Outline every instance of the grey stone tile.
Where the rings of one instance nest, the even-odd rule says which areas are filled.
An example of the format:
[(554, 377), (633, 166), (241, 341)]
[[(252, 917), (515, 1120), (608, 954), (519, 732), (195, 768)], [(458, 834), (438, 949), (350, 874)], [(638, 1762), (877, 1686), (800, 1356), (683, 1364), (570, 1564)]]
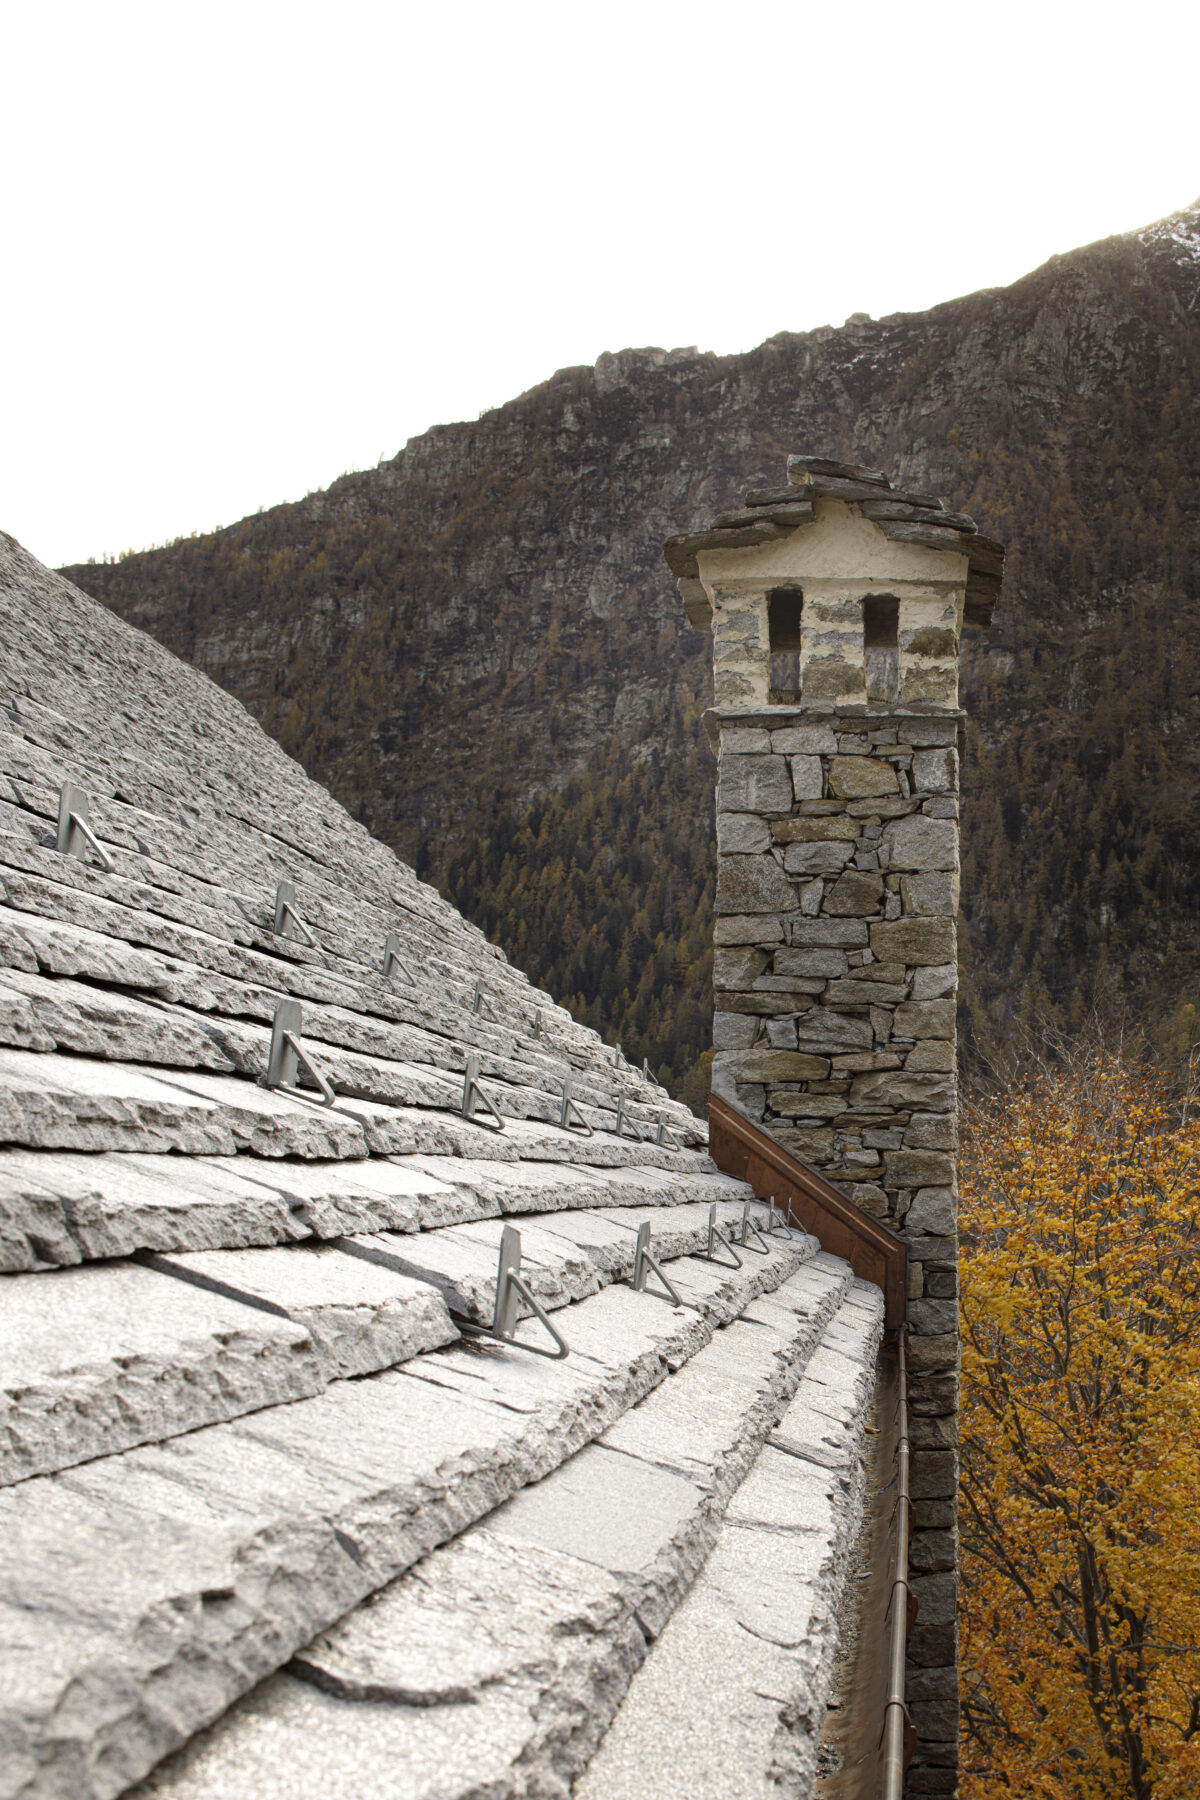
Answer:
[[(814, 1304), (830, 1312), (848, 1277), (808, 1266), (778, 1289), (777, 1331), (736, 1323), (726, 1328), (591, 1446), (408, 1572), (304, 1648), (288, 1667), (145, 1782), (137, 1800), (207, 1800), (273, 1786), (264, 1745), (295, 1774), (297, 1796), (337, 1793), (348, 1769), (363, 1800), (401, 1792), (413, 1796), (561, 1792), (582, 1771), (646, 1651), (646, 1637), (660, 1631), (713, 1541), (725, 1503), (800, 1378), (814, 1326)], [(693, 1427), (690, 1468), (669, 1467), (672, 1443), (681, 1451)], [(350, 1753), (357, 1719), (373, 1755)]]
[[(325, 1382), (369, 1374), (407, 1361), (417, 1354), (449, 1344), (458, 1336), (441, 1295), (425, 1283), (348, 1253), (334, 1245), (307, 1245), (282, 1248), (222, 1250), (182, 1253), (163, 1258), (161, 1264), (280, 1307), (311, 1336)], [(384, 1240), (362, 1239), (367, 1244)]]
[(0, 1494), (0, 1526), (11, 1554), (0, 1606), (0, 1666), (8, 1706), (0, 1739), (8, 1748), (4, 1779), (35, 1794), (110, 1795), (127, 1785), (364, 1596), (590, 1441), (711, 1338), (712, 1328), (697, 1315), (615, 1284), (571, 1309), (565, 1328), (574, 1353), (566, 1363), (548, 1363), (498, 1348), (434, 1351), (391, 1373), (336, 1384), (317, 1397), (84, 1466), (70, 1475), (30, 1481)]
[[(817, 1732), (824, 1715), (836, 1642), (837, 1606), (862, 1507), (862, 1429), (873, 1383), (871, 1368), (882, 1325), (881, 1297), (872, 1305), (860, 1283), (850, 1304), (839, 1310), (772, 1436), (729, 1503), (712, 1554), (631, 1682), (615, 1720), (574, 1792), (580, 1800), (671, 1800), (681, 1794), (717, 1794), (759, 1800), (779, 1782), (788, 1792), (809, 1792), (814, 1775)], [(821, 1423), (815, 1440), (811, 1390), (824, 1390), (836, 1371), (845, 1423)], [(852, 1359), (826, 1347), (833, 1338), (856, 1342)], [(682, 1695), (704, 1696), (701, 1730), (695, 1708), (678, 1704)], [(812, 1462), (803, 1450), (829, 1451), (830, 1467)], [(820, 1362), (822, 1377), (808, 1373)]]
[(137, 1265), (114, 1264), (5, 1278), (0, 1319), (0, 1486), (193, 1430), (261, 1408), (315, 1395), (325, 1382), (316, 1347), (304, 1326), (199, 1290)]

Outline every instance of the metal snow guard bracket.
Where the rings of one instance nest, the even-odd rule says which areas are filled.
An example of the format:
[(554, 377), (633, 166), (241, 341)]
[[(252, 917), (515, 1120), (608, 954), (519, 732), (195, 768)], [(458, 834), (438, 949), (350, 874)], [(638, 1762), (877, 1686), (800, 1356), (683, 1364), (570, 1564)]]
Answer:
[(81, 787), (66, 781), (60, 788), (56, 848), (59, 853), (85, 859), (87, 847), (91, 849), (106, 872), (112, 872), (115, 866), (113, 860), (97, 839), (89, 824), (90, 807), (89, 796)]
[(299, 935), (311, 948), (318, 949), (317, 941), (296, 910), (296, 890), (294, 882), (283, 878), (277, 885), (272, 929), (276, 935), (291, 938)]
[(642, 1135), (635, 1121), (626, 1117), (626, 1102), (624, 1094), (619, 1094), (618, 1101), (617, 1121), (615, 1128), (615, 1135), (619, 1137), (628, 1136), (634, 1138), (637, 1142), (642, 1142)]
[[(503, 1132), (506, 1121), (478, 1083), (479, 1058), (476, 1053), (467, 1054), (461, 1110), (462, 1117), (486, 1129)], [(495, 1124), (477, 1116), (474, 1109), (478, 1105), (483, 1106), (492, 1116)]]
[[(711, 1203), (709, 1209), (707, 1247), (696, 1254), (720, 1266), (743, 1268), (743, 1260), (738, 1254), (731, 1241), (726, 1241), (718, 1225), (716, 1215), (716, 1203)], [(719, 1244), (732, 1260), (728, 1262), (714, 1253), (714, 1247)]]
[(659, 1298), (667, 1298), (678, 1307), (686, 1305), (650, 1250), (650, 1221), (643, 1221), (638, 1228), (635, 1252), (635, 1261), (632, 1285), (637, 1292), (653, 1292), (646, 1287), (648, 1275), (652, 1271), (667, 1292)]
[(577, 1131), (588, 1137), (595, 1135), (593, 1129), (584, 1118), (580, 1109), (571, 1094), (571, 1079), (569, 1076), (562, 1079), (562, 1105), (559, 1123), (561, 1128)]
[(334, 1104), (336, 1096), (328, 1078), (311, 1057), (302, 1043), (303, 1011), (301, 1004), (292, 998), (278, 1001), (274, 1016), (268, 1067), (260, 1082), (266, 1088), (309, 1100), (313, 1098), (310, 1092), (299, 1087), (297, 1078), (302, 1067), (322, 1094), (322, 1104), (329, 1106)]
[(766, 1236), (775, 1235), (781, 1233), (790, 1241), (793, 1231), (789, 1218), (782, 1209), (776, 1209), (773, 1194), (769, 1200), (769, 1213), (766, 1231)]
[(401, 954), (398, 936), (394, 931), (389, 930), (385, 935), (383, 963), (381, 973), (384, 980), (389, 979), (393, 969), (397, 970), (410, 985), (415, 987), (419, 984)]
[[(570, 1355), (568, 1345), (520, 1274), (522, 1252), (520, 1234), (516, 1228), (506, 1225), (501, 1233), (495, 1304), (491, 1328), (483, 1327), (459, 1320), (455, 1321), (465, 1336), (488, 1339), (512, 1345), (530, 1353), (559, 1361)], [(553, 1349), (540, 1348), (517, 1338), (514, 1333), (522, 1317), (520, 1309), (522, 1301), (545, 1328), (557, 1347)]]
[(675, 1150), (681, 1148), (676, 1142), (668, 1137), (664, 1118), (659, 1115), (655, 1140), (655, 1145)]
[[(767, 1244), (756, 1222), (751, 1221), (749, 1203), (745, 1203), (743, 1209), (741, 1232), (740, 1238), (735, 1237), (732, 1241), (756, 1254), (769, 1255), (772, 1247)], [(751, 1232), (758, 1241), (759, 1249), (749, 1241)]]

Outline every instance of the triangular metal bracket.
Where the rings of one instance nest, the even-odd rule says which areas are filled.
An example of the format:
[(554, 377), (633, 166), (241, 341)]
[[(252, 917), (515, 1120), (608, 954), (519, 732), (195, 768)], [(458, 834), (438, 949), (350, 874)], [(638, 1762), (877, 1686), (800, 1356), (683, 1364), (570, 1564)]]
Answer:
[(562, 1129), (569, 1129), (590, 1137), (594, 1135), (593, 1129), (583, 1116), (571, 1093), (570, 1077), (562, 1079), (562, 1105), (559, 1124)]
[(298, 936), (312, 948), (318, 948), (317, 941), (296, 910), (296, 890), (293, 881), (285, 879), (278, 882), (272, 930), (277, 935), (289, 938)]
[(418, 985), (415, 976), (401, 955), (399, 941), (396, 932), (388, 930), (385, 937), (383, 965), (381, 973), (384, 980), (389, 979), (394, 969), (414, 988)]
[[(749, 1211), (749, 1202), (743, 1206), (742, 1224), (740, 1237), (735, 1237), (732, 1241), (756, 1254), (767, 1255), (771, 1254), (771, 1246), (765, 1242), (757, 1223), (751, 1221)], [(759, 1248), (750, 1242), (751, 1233), (758, 1241)]]
[(56, 847), (60, 854), (71, 855), (84, 860), (89, 847), (106, 872), (112, 872), (115, 866), (112, 858), (98, 841), (89, 824), (90, 808), (89, 795), (80, 787), (68, 782), (61, 785), (60, 792)]
[(668, 1298), (675, 1306), (684, 1306), (684, 1301), (665, 1274), (650, 1249), (650, 1223), (644, 1220), (639, 1226), (636, 1241), (634, 1270), (632, 1285), (637, 1292), (653, 1292), (645, 1287), (649, 1274), (653, 1273), (667, 1292), (659, 1298)]
[(656, 1145), (677, 1151), (681, 1147), (667, 1135), (665, 1120), (659, 1115), (656, 1133), (654, 1141)]
[(639, 1142), (643, 1141), (642, 1134), (635, 1121), (627, 1117), (625, 1096), (621, 1094), (618, 1098), (617, 1122), (615, 1128), (615, 1135), (619, 1137), (628, 1136)]
[[(512, 1345), (533, 1354), (556, 1360), (565, 1359), (569, 1354), (569, 1347), (521, 1276), (521, 1241), (518, 1229), (506, 1225), (501, 1234), (494, 1313), (491, 1329), (459, 1323), (466, 1336), (485, 1338)], [(522, 1316), (521, 1301), (537, 1317), (553, 1340), (556, 1348), (548, 1349), (524, 1342), (514, 1335)]]
[[(698, 1253), (705, 1259), (722, 1266), (740, 1268), (744, 1266), (742, 1258), (738, 1254), (732, 1243), (727, 1241), (721, 1232), (717, 1222), (715, 1202), (709, 1207), (707, 1248)], [(733, 1260), (729, 1263), (714, 1253), (715, 1245), (720, 1245), (721, 1249)]]
[(478, 1015), (489, 1001), (485, 991), (483, 977), (476, 979), (474, 986), (471, 1010), (473, 1015)]
[(268, 1068), (259, 1083), (269, 1089), (311, 1100), (312, 1094), (298, 1085), (298, 1076), (301, 1069), (306, 1072), (322, 1096), (322, 1105), (334, 1105), (336, 1095), (327, 1077), (308, 1053), (301, 1040), (303, 1025), (303, 1008), (297, 1000), (283, 999), (277, 1005), (274, 1017)]
[(651, 1069), (648, 1060), (648, 1056), (643, 1058), (642, 1072), (646, 1079), (650, 1081), (653, 1085), (664, 1092), (663, 1085), (658, 1079)]
[(766, 1235), (776, 1235), (781, 1233), (790, 1241), (792, 1234), (792, 1227), (786, 1214), (780, 1209), (776, 1209), (773, 1194), (769, 1200), (769, 1212)]
[[(469, 1054), (466, 1059), (461, 1112), (462, 1117), (479, 1126), (494, 1131), (504, 1131), (505, 1121), (493, 1103), (479, 1085), (478, 1079), (479, 1067), (479, 1057), (475, 1054)], [(481, 1106), (492, 1115), (493, 1123), (476, 1115), (475, 1106)]]

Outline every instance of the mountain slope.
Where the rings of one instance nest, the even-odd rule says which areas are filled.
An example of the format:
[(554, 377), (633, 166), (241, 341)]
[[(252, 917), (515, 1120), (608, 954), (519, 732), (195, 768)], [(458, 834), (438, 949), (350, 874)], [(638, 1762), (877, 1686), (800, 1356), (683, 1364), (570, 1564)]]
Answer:
[(709, 644), (687, 626), (660, 554), (661, 540), (780, 476), (787, 451), (812, 450), (878, 465), (906, 485), (935, 490), (1009, 546), (1005, 590), (992, 634), (967, 643), (964, 687), (973, 718), (967, 785), (967, 1003), (977, 1044), (1037, 1008), (1077, 1015), (1099, 970), (1167, 1031), (1186, 1034), (1199, 976), (1200, 744), (1200, 205), (1155, 227), (1058, 257), (1018, 283), (913, 314), (776, 337), (743, 356), (631, 350), (567, 371), (474, 423), (436, 428), (377, 468), (208, 536), (66, 574), (231, 689), (304, 766), (579, 1013), (664, 1071), (695, 1104), (702, 1095), (712, 863), (711, 764), (700, 742)]

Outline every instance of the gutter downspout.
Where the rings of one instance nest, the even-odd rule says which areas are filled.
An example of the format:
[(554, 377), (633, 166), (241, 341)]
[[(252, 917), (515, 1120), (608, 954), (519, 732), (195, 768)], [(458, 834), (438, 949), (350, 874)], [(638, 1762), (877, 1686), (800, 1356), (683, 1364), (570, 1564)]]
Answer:
[(911, 1604), (908, 1581), (909, 1565), (909, 1457), (906, 1356), (906, 1329), (901, 1325), (898, 1335), (899, 1405), (898, 1477), (896, 1559), (891, 1599), (888, 1694), (884, 1714), (881, 1800), (900, 1800), (915, 1735), (906, 1704), (906, 1650)]

